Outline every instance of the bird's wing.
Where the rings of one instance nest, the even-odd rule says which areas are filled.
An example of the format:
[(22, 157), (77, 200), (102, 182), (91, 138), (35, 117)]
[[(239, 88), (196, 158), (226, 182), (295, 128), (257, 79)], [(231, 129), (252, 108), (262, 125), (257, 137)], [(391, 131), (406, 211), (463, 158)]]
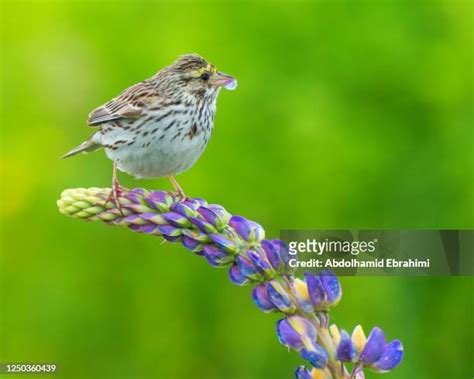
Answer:
[(92, 111), (89, 115), (88, 122), (89, 126), (96, 126), (105, 122), (124, 118), (133, 119), (139, 118), (148, 103), (149, 104), (156, 95), (153, 87), (148, 82), (144, 81), (133, 86), (127, 89), (118, 96), (101, 106)]

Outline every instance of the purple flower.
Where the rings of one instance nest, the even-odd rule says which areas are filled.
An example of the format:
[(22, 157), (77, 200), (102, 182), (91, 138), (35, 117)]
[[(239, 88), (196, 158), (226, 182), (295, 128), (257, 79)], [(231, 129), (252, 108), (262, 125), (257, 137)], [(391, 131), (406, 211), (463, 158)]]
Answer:
[[(359, 325), (354, 330), (352, 337), (352, 342), (356, 352), (360, 352), (359, 358), (353, 359), (359, 361), (365, 366), (370, 368), (377, 372), (386, 372), (391, 370), (398, 365), (399, 365), (403, 357), (403, 348), (402, 343), (398, 340), (394, 340), (386, 345), (386, 338), (381, 328), (374, 327), (366, 340), (363, 330)], [(341, 331), (341, 342), (343, 337)]]
[(249, 250), (247, 252), (247, 256), (250, 260), (258, 273), (262, 276), (268, 278), (272, 277), (272, 270), (270, 264), (265, 260), (264, 256), (259, 254), (256, 252)]
[(266, 287), (265, 284), (260, 284), (256, 286), (255, 286), (252, 292), (252, 298), (254, 302), (257, 306), (259, 308), (263, 311), (265, 312), (269, 312), (275, 310), (276, 308), (274, 304), (271, 301)]
[(211, 234), (209, 236), (214, 243), (219, 247), (225, 250), (226, 252), (235, 254), (239, 251), (239, 247), (237, 246), (235, 242), (227, 238), (217, 234)]
[(265, 239), (261, 241), (261, 245), (267, 258), (267, 259), (271, 265), (275, 270), (280, 271), (283, 265), (283, 261), (280, 258), (277, 247), (270, 241)]
[(288, 248), (284, 242), (280, 240), (268, 240), (264, 239), (259, 242), (262, 248), (268, 261), (274, 270), (282, 274), (289, 274), (293, 273), (295, 269), (289, 266), (289, 261), (291, 257), (288, 252)]
[(210, 245), (205, 245), (203, 249), (203, 253), (206, 259), (211, 266), (218, 267), (228, 264), (233, 261), (233, 257), (228, 255), (220, 249), (214, 246)]
[(135, 189), (135, 190), (128, 192), (124, 197), (132, 202), (132, 203), (137, 204), (141, 204), (141, 201), (143, 197), (139, 190), (140, 189)]
[(153, 224), (137, 225), (132, 224), (131, 226), (130, 224), (130, 229), (135, 230), (133, 231), (149, 234), (153, 234), (157, 229), (157, 225)]
[(229, 220), (229, 216), (227, 212), (223, 207), (216, 205), (200, 206), (197, 210), (206, 221), (214, 226), (217, 230), (221, 230), (226, 227)]
[(147, 196), (143, 198), (148, 205), (152, 208), (157, 210), (161, 212), (166, 212), (170, 210), (170, 206), (173, 202), (173, 198), (168, 192), (162, 191), (150, 191)]
[(308, 288), (309, 294), (312, 302), (316, 310), (321, 311), (326, 311), (331, 307), (337, 305), (341, 298), (342, 292), (338, 278), (333, 273), (328, 270), (323, 270), (317, 275), (308, 272), (304, 274)]
[(204, 206), (202, 206), (197, 209), (197, 210), (199, 213), (205, 220), (206, 221), (211, 224), (215, 227), (217, 226), (217, 221), (218, 217), (217, 214), (210, 209)]
[(296, 257), (292, 257), (289, 253), (289, 251), (288, 247), (285, 242), (275, 239), (271, 241), (277, 250), (280, 258), (283, 264), (283, 272), (287, 274), (292, 274), (295, 270), (295, 268), (289, 266), (289, 263), (290, 259), (296, 259)]
[(251, 227), (252, 231), (249, 241), (252, 242), (261, 241), (265, 236), (265, 231), (263, 227), (259, 224), (253, 221), (248, 221)]
[(232, 216), (230, 219), (229, 224), (244, 240), (248, 241), (251, 235), (252, 231), (251, 225), (250, 224), (244, 217), (238, 216)]
[[(386, 345), (385, 336), (382, 330), (377, 327), (373, 328), (368, 339), (360, 325), (355, 327), (351, 337), (343, 330), (339, 331), (336, 325), (331, 325), (330, 329), (333, 340), (336, 346), (336, 359), (345, 362), (361, 362), (363, 366), (368, 367), (377, 372), (385, 372), (389, 371), (398, 365), (401, 361), (403, 357), (403, 346), (399, 340), (395, 340)], [(363, 374), (361, 374), (360, 378), (363, 378)]]
[(299, 351), (304, 348), (313, 350), (315, 345), (316, 345), (317, 333), (315, 326), (309, 321), (301, 316), (293, 315), (280, 320), (277, 323), (277, 333), (280, 343), (288, 347)]
[(194, 204), (187, 200), (186, 202), (177, 202), (172, 204), (170, 208), (170, 210), (181, 215), (187, 218), (194, 217), (198, 214), (197, 213), (192, 207)]
[(201, 243), (202, 244), (206, 244), (210, 242), (211, 240), (209, 236), (205, 233), (202, 232), (198, 230), (190, 229), (181, 229), (182, 231), (182, 235), (193, 239)]
[[(125, 190), (120, 197), (125, 216), (113, 202), (103, 205), (111, 189), (74, 189), (65, 191), (58, 203), (61, 213), (74, 217), (89, 220), (100, 220), (106, 223), (125, 227), (138, 232), (161, 236), (168, 241), (179, 242), (187, 249), (198, 255), (203, 255), (210, 265), (217, 267), (229, 266), (229, 276), (232, 282), (238, 285), (253, 283), (252, 298), (258, 308), (265, 312), (280, 311), (287, 315), (277, 323), (278, 340), (284, 345), (299, 352), (302, 358), (311, 363), (311, 370), (301, 366), (295, 372), (296, 379), (329, 379), (334, 369), (340, 370), (341, 376), (347, 376), (344, 362), (354, 362), (354, 369), (351, 378), (364, 379), (364, 367), (379, 372), (387, 372), (400, 364), (404, 353), (402, 343), (397, 339), (387, 344), (383, 331), (379, 328), (374, 328), (367, 339), (360, 325), (356, 327), (351, 337), (345, 331), (332, 324), (328, 335), (327, 328), (330, 308), (339, 302), (343, 293), (338, 278), (330, 271), (324, 270), (317, 274), (305, 273), (305, 281), (294, 277), (294, 269), (288, 264), (292, 258), (285, 243), (280, 240), (266, 240), (264, 229), (257, 223), (240, 216), (231, 216), (221, 205), (209, 204), (204, 200), (196, 198), (183, 200), (172, 194), (164, 191), (147, 191), (143, 189)], [(329, 358), (338, 360), (341, 366), (332, 364), (326, 369)]]
[(403, 358), (404, 351), (402, 343), (398, 340), (394, 340), (386, 345), (384, 349), (383, 353), (380, 359), (371, 366), (375, 371), (380, 372), (388, 372), (394, 368), (400, 363)]
[(293, 304), (289, 293), (287, 292), (279, 282), (275, 280), (272, 280), (268, 282), (267, 281), (266, 285), (269, 297), (273, 304), (281, 311), (288, 314), (295, 312), (296, 309), (295, 304)]
[(232, 282), (237, 285), (241, 286), (247, 284), (250, 280), (244, 275), (240, 269), (237, 264), (234, 264), (230, 267), (229, 272), (229, 276)]
[(260, 275), (257, 271), (255, 267), (250, 259), (243, 255), (238, 255), (236, 259), (236, 262), (240, 270), (244, 275), (250, 279), (255, 280), (261, 279)]
[(314, 312), (314, 308), (310, 298), (307, 285), (305, 281), (297, 278), (295, 278), (292, 283), (292, 290), (300, 308), (306, 313), (310, 313)]
[(381, 328), (374, 327), (370, 333), (364, 348), (361, 353), (359, 360), (365, 365), (371, 365), (377, 361), (382, 357), (385, 348), (386, 342), (386, 338)]
[(349, 335), (345, 330), (340, 330), (340, 336), (339, 343), (336, 350), (336, 359), (340, 361), (346, 362), (350, 362), (355, 360), (357, 355), (356, 349)]
[(178, 213), (172, 212), (168, 212), (166, 213), (162, 213), (161, 216), (163, 218), (172, 225), (182, 228), (190, 227), (191, 223), (186, 217), (185, 217)]
[(314, 378), (311, 372), (304, 367), (306, 366), (300, 366), (296, 369), (295, 374), (295, 379), (312, 379)]
[(326, 367), (329, 359), (329, 355), (325, 349), (318, 344), (315, 343), (313, 349), (310, 350), (306, 349), (302, 349), (300, 352), (302, 358), (310, 362), (313, 366), (313, 367), (321, 369)]
[(214, 204), (209, 204), (208, 207), (216, 216), (215, 221), (217, 229), (220, 230), (224, 229), (227, 225), (229, 221), (231, 216), (225, 209), (225, 208), (220, 205)]
[(187, 249), (199, 255), (202, 255), (203, 245), (198, 241), (190, 237), (186, 236), (182, 236), (181, 241), (183, 246)]
[(281, 240), (273, 239), (275, 240), (272, 240), (273, 245), (275, 246), (280, 256), (280, 258), (285, 266), (287, 273), (290, 273), (294, 271), (294, 269), (290, 267), (289, 267), (288, 263), (292, 257), (288, 248), (287, 244)]
[(181, 229), (177, 227), (170, 225), (158, 225), (158, 228), (161, 233), (162, 233), (165, 238), (165, 236), (174, 237), (179, 237), (182, 233)]
[(310, 273), (305, 273), (305, 279), (307, 284), (309, 295), (314, 306), (318, 307), (324, 302), (325, 298), (325, 293), (324, 288), (321, 281), (319, 277)]
[(322, 369), (316, 368), (308, 369), (304, 366), (301, 365), (296, 369), (295, 374), (295, 378), (298, 379), (331, 379), (332, 375), (326, 370), (328, 369)]
[(336, 275), (332, 272), (328, 270), (322, 270), (319, 275), (320, 278), (326, 293), (326, 299), (329, 303), (333, 304), (337, 304), (341, 298), (342, 292), (340, 284), (338, 279)]
[(189, 217), (189, 220), (202, 232), (208, 234), (216, 234), (217, 232), (216, 228), (211, 224), (207, 222), (206, 221), (196, 217)]

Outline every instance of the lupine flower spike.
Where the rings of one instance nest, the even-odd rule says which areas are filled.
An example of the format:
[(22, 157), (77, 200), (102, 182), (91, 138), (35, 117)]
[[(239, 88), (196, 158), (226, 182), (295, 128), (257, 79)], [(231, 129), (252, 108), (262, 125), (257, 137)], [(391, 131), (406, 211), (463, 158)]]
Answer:
[(309, 367), (299, 366), (295, 372), (295, 379), (363, 379), (365, 369), (386, 373), (399, 365), (403, 357), (403, 345), (398, 339), (387, 343), (384, 332), (379, 327), (374, 327), (367, 338), (361, 326), (357, 326), (351, 335), (334, 325), (329, 326), (329, 311), (341, 300), (342, 290), (338, 279), (331, 271), (323, 270), (317, 274), (305, 273), (303, 278), (295, 278), (293, 269), (289, 264), (290, 256), (286, 245), (282, 241), (265, 239), (265, 233), (262, 226), (241, 216), (232, 215), (222, 206), (208, 203), (200, 198), (183, 199), (165, 191), (147, 191), (143, 189), (134, 189), (120, 194), (118, 207), (114, 202), (105, 202), (110, 193), (109, 189), (91, 188), (87, 189), (72, 189), (64, 191), (58, 203), (60, 212), (69, 216), (89, 221), (102, 221), (108, 224), (126, 227), (134, 231), (162, 237), (167, 241), (181, 244), (188, 250), (205, 260), (213, 267), (226, 268), (231, 281), (240, 286), (253, 284), (252, 298), (256, 306), (264, 312), (280, 312), (284, 317), (277, 322), (276, 331), (280, 343), (290, 350), (296, 350)]

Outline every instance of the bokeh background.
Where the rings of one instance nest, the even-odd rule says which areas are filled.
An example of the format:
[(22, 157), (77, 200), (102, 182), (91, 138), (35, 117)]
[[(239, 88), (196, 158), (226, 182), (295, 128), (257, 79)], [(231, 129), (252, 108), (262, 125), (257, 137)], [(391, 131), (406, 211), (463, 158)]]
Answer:
[[(120, 229), (65, 218), (57, 212), (55, 202), (65, 187), (110, 186), (112, 165), (102, 152), (61, 162), (60, 156), (92, 133), (86, 125), (87, 113), (128, 86), (151, 75), (183, 53), (197, 52), (239, 79), (239, 90), (220, 94), (214, 135), (202, 159), (178, 179), (188, 194), (208, 199), (264, 225), (269, 236), (278, 236), (280, 229), (355, 228), (472, 228), (474, 224), (473, 172), (473, 7), (470, 1), (340, 1), (180, 2), (98, 1), (2, 1), (1, 226), (0, 362), (56, 362), (59, 378), (184, 378), (217, 379), (290, 378), (301, 359), (278, 343), (274, 329), (277, 315), (265, 315), (252, 304), (249, 289), (232, 286), (225, 271), (214, 269), (182, 248)], [(347, 330), (360, 323), (368, 330), (378, 324), (390, 338), (401, 338), (407, 354), (403, 364), (384, 378), (467, 378), (473, 376), (473, 278), (356, 278), (341, 278), (345, 294), (332, 319)], [(127, 187), (171, 188), (166, 180), (138, 181), (122, 173), (120, 180)]]

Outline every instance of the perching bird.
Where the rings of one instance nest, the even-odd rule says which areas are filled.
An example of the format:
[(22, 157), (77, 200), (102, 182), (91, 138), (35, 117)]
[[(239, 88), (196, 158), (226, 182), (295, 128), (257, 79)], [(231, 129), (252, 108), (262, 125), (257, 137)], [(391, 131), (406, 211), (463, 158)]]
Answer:
[(107, 202), (113, 198), (117, 205), (120, 192), (120, 187), (117, 177), (117, 168), (137, 178), (156, 178), (168, 176), (177, 194), (184, 198), (184, 192), (173, 176), (190, 168), (200, 156), (206, 147), (213, 131), (214, 117), (216, 110), (216, 100), (221, 87), (233, 90), (237, 87), (236, 79), (220, 72), (214, 66), (196, 54), (183, 55), (172, 64), (164, 68), (152, 77), (130, 87), (119, 95), (90, 113), (88, 121), (89, 125), (98, 129), (90, 138), (63, 156), (67, 158), (81, 152), (91, 152), (103, 147), (108, 157), (114, 162), (112, 192)]

